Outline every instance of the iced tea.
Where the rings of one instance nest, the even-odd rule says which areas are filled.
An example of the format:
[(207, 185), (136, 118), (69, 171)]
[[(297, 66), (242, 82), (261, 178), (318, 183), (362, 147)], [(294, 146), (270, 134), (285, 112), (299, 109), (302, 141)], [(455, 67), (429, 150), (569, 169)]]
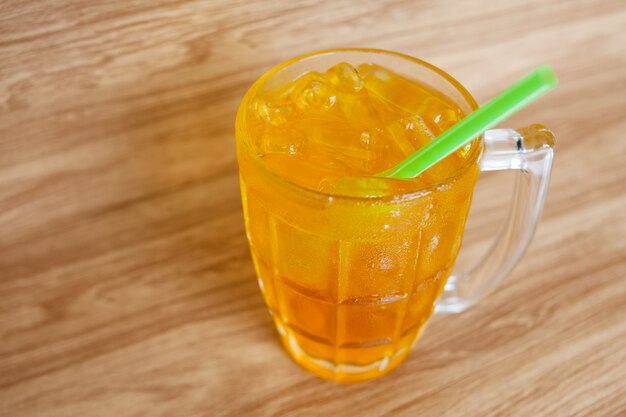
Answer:
[(261, 290), (285, 346), (297, 362), (321, 377), (345, 382), (367, 380), (388, 372), (404, 358), (431, 314), (457, 256), (478, 170), (479, 141), (473, 142), (412, 180), (389, 180), (374, 176), (404, 159), (465, 116), (453, 100), (423, 83), (395, 73), (392, 69), (368, 63), (341, 63), (320, 71), (310, 71), (283, 82), (253, 88), (244, 101), (238, 115), (237, 134), (242, 196), (247, 232)]

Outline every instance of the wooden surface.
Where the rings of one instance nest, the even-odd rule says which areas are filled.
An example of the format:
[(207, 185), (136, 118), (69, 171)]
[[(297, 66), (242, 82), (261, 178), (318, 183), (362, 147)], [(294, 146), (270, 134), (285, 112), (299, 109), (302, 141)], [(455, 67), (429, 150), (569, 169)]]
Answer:
[[(626, 416), (626, 139), (626, 7), (623, 1), (367, 1), (274, 2), (248, 1), (11, 1), (0, 2), (0, 416), (441, 416)], [(514, 127), (542, 121), (558, 134), (557, 156), (546, 210), (528, 254), (503, 285), (472, 310), (457, 316), (435, 317), (409, 359), (390, 376), (370, 383), (346, 386), (318, 380), (295, 365), (280, 347), (256, 284), (243, 229), (233, 137), (234, 112), (246, 88), (269, 67), (300, 53), (337, 46), (367, 46), (397, 50), (426, 59), (453, 74), (482, 102), (540, 63), (550, 63), (560, 76), (559, 88), (506, 123)], [(480, 182), (464, 247), (463, 263), (477, 256), (489, 241), (505, 213), (511, 176), (497, 173)]]

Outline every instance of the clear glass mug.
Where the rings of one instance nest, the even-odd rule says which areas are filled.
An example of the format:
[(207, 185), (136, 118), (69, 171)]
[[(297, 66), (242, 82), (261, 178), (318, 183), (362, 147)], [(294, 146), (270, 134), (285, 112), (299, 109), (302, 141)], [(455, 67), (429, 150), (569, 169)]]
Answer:
[[(306, 55), (279, 65), (261, 77), (248, 91), (239, 108), (236, 124), (236, 135), (242, 199), (247, 234), (260, 288), (285, 348), (297, 363), (320, 377), (341, 382), (357, 382), (376, 378), (395, 368), (406, 356), (432, 313), (459, 313), (470, 307), (502, 281), (523, 255), (531, 239), (544, 204), (552, 165), (554, 138), (551, 132), (539, 125), (517, 130), (509, 129), (490, 130), (477, 140), (482, 142), (463, 167), (442, 182), (426, 189), (412, 189), (401, 195), (372, 198), (325, 194), (301, 187), (271, 171), (251, 146), (254, 132), (247, 123), (251, 105), (258, 94), (291, 81), (306, 71), (323, 71), (338, 63), (371, 63), (386, 67), (401, 75), (424, 83), (448, 96), (466, 115), (479, 107), (467, 90), (447, 73), (421, 60), (394, 52), (366, 49), (340, 49)], [(479, 171), (513, 170), (517, 172), (509, 216), (489, 251), (469, 270), (451, 272), (459, 250), (475, 184)]]

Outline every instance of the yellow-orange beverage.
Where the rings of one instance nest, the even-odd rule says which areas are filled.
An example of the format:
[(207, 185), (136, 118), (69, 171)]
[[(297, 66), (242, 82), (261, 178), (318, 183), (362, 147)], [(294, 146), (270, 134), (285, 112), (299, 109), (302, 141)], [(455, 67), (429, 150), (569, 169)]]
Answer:
[(299, 364), (321, 377), (344, 382), (369, 380), (392, 370), (406, 355), (428, 319), (448, 277), (461, 244), (462, 235), (478, 171), (481, 143), (476, 141), (452, 155), (417, 178), (410, 180), (390, 180), (373, 176), (393, 166), (458, 121), (467, 113), (448, 96), (417, 80), (397, 74), (394, 69), (355, 59), (307, 70), (300, 60), (295, 71), (289, 64), (261, 78), (248, 93), (239, 110), (237, 122), (237, 144), (246, 227), (261, 290), (286, 348)]

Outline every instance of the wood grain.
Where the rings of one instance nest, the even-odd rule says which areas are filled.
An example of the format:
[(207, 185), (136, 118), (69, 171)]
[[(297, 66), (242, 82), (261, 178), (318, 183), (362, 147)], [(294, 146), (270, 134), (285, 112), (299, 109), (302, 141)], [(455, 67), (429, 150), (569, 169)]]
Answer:
[[(264, 2), (260, 1), (38, 1), (0, 2), (0, 416), (297, 416), (336, 415), (399, 416), (626, 416), (626, 160), (626, 53), (626, 8), (622, 1), (343, 1)], [(435, 317), (410, 358), (392, 375), (363, 385), (339, 385), (319, 380), (299, 368), (282, 351), (259, 293), (246, 244), (238, 191), (233, 125), (237, 104), (248, 86), (269, 67), (300, 53), (337, 46), (381, 47), (416, 55), (449, 71), (483, 102), (539, 63), (551, 63), (560, 77), (559, 88), (506, 123), (512, 127), (542, 121), (558, 134), (558, 147), (548, 203), (530, 250), (505, 284), (475, 308), (459, 316)], [(506, 210), (510, 176), (489, 175), (479, 184), (460, 263), (471, 261), (486, 247)]]

